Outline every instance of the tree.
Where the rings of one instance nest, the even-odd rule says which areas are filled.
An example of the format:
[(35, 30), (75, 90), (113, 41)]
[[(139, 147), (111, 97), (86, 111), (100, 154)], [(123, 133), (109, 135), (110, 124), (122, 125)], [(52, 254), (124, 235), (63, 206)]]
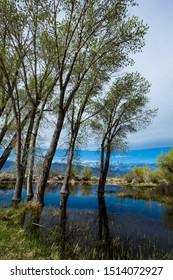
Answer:
[[(21, 197), (23, 182), (25, 174), (33, 131), (35, 128), (35, 135), (32, 140), (32, 149), (29, 169), (33, 169), (35, 143), (40, 122), (43, 116), (43, 113), (48, 100), (59, 77), (55, 69), (55, 64), (51, 47), (51, 40), (48, 47), (46, 40), (49, 33), (49, 24), (51, 12), (50, 4), (46, 1), (20, 0), (21, 1), (4, 0), (2, 4), (2, 14), (1, 21), (2, 25), (6, 31), (6, 48), (1, 48), (0, 64), (2, 73), (4, 77), (5, 82), (3, 82), (2, 87), (11, 101), (15, 122), (16, 132), (8, 146), (2, 159), (3, 165), (10, 151), (16, 143), (16, 157), (17, 179), (13, 199), (15, 201), (20, 201)], [(31, 188), (32, 170), (28, 176), (28, 189)], [(29, 113), (29, 117), (26, 124), (21, 118)], [(10, 63), (14, 64), (14, 67), (11, 67)], [(24, 137), (22, 132), (25, 128)], [(38, 122), (35, 124), (35, 119)]]
[(92, 121), (92, 126), (94, 130), (98, 135), (101, 140), (100, 178), (99, 179), (99, 183), (98, 192), (104, 192), (105, 185), (110, 161), (110, 156), (112, 151), (115, 150), (123, 151), (126, 147), (126, 143), (124, 141), (127, 137), (127, 133), (131, 132), (135, 132), (142, 128), (148, 126), (152, 119), (156, 114), (157, 110), (153, 109), (153, 110), (147, 108), (148, 101), (147, 94), (149, 90), (149, 84), (140, 74), (136, 73), (126, 73), (123, 77), (117, 78), (109, 90), (105, 99), (102, 103), (97, 105), (99, 107), (104, 107), (104, 109), (100, 111), (99, 117)]
[[(11, 102), (12, 111), (13, 111), (16, 128), (16, 169), (17, 175), (16, 186), (19, 184), (22, 178), (23, 172), (21, 161), (22, 153), (21, 155), (22, 137), (22, 131), (21, 126), (22, 118), (21, 113), (25, 98), (25, 93), (22, 89), (21, 84), (20, 70), (22, 65), (22, 62), (25, 57), (27, 50), (28, 44), (28, 40), (26, 34), (26, 30), (27, 20), (23, 16), (23, 14), (21, 10), (17, 8), (15, 1), (3, 1), (1, 5), (2, 12), (0, 19), (1, 23), (1, 27), (5, 33), (6, 42), (5, 49), (1, 46), (0, 58), (0, 62), (1, 74), (3, 72), (4, 80), (1, 86), (6, 93), (8, 98)], [(16, 188), (16, 196), (19, 196), (19, 192)]]
[(144, 44), (144, 37), (147, 31), (148, 27), (136, 17), (128, 18), (127, 16), (129, 6), (135, 5), (135, 1), (131, 0), (119, 0), (115, 1), (111, 0), (98, 1), (94, 0), (82, 1), (73, 1), (69, 0), (63, 1), (54, 1), (52, 6), (52, 18), (49, 29), (56, 46), (56, 54), (55, 58), (59, 72), (59, 83), (57, 84), (58, 104), (58, 113), (56, 125), (48, 151), (44, 159), (42, 171), (37, 184), (34, 199), (35, 202), (42, 204), (44, 203), (44, 192), (46, 185), (52, 160), (55, 153), (66, 114), (73, 99), (81, 85), (86, 75), (98, 64), (110, 74), (114, 72), (119, 68), (131, 62), (128, 56), (130, 52), (134, 53), (140, 50)]
[[(67, 113), (67, 120), (69, 135), (69, 143), (68, 156), (65, 175), (61, 191), (61, 193), (68, 193), (69, 189), (68, 188), (71, 170), (74, 153), (76, 146), (76, 140), (79, 144), (79, 137), (81, 145), (81, 138), (86, 144), (87, 138), (87, 132), (89, 124), (90, 119), (98, 113), (97, 109), (92, 105), (102, 94), (102, 87), (104, 83), (109, 80), (105, 71), (100, 71), (100, 67), (96, 70), (96, 66), (91, 73), (85, 77), (85, 78), (77, 93), (73, 99)], [(79, 136), (80, 133), (80, 138)]]
[(89, 167), (84, 167), (82, 170), (81, 175), (83, 180), (88, 181), (86, 180), (91, 180), (92, 175), (92, 171), (91, 167), (87, 166)]
[(157, 164), (159, 168), (164, 175), (164, 177), (168, 180), (171, 185), (173, 185), (173, 148), (169, 150), (168, 153), (164, 154), (166, 153), (161, 153), (157, 160)]

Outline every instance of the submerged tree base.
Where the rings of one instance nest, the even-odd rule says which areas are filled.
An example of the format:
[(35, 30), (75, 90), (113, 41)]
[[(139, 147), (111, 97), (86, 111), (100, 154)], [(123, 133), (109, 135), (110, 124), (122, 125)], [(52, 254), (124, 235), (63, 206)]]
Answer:
[(20, 204), (21, 200), (22, 199), (17, 199), (13, 198), (12, 200), (12, 204), (15, 208), (16, 207)]
[(32, 194), (26, 196), (26, 201), (29, 202), (31, 201), (34, 195)]

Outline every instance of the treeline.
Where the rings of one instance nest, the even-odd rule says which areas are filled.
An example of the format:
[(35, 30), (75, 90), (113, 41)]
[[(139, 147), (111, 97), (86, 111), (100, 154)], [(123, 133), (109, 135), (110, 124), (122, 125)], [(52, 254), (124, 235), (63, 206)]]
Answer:
[[(138, 73), (127, 73), (120, 75), (120, 69), (134, 63), (129, 55), (140, 51), (145, 44), (144, 37), (148, 29), (147, 25), (134, 16), (129, 17), (129, 8), (137, 4), (132, 0), (106, 0), (102, 1), (90, 0), (85, 1), (79, 0), (47, 0), (1, 0), (0, 5), (0, 138), (0, 144), (3, 151), (0, 160), (0, 170), (3, 166), (14, 148), (16, 153), (16, 170), (17, 178), (13, 198), (13, 202), (20, 202), (24, 178), (27, 176), (27, 198), (33, 198), (36, 203), (44, 204), (44, 193), (54, 155), (59, 143), (60, 135), (65, 128), (68, 133), (68, 158), (64, 180), (61, 193), (69, 193), (68, 185), (74, 154), (74, 149), (83, 139), (87, 142), (87, 137), (96, 138), (97, 146), (101, 149), (99, 191), (103, 193), (106, 180), (112, 150), (124, 151), (127, 145), (125, 140), (129, 132), (134, 132), (149, 125), (157, 110), (148, 108), (148, 94), (150, 87), (149, 83)], [(33, 195), (32, 182), (34, 170), (35, 153), (38, 142), (38, 135), (49, 117), (54, 118), (54, 130), (47, 153), (43, 159), (39, 179)], [(47, 134), (45, 128), (43, 133)]]

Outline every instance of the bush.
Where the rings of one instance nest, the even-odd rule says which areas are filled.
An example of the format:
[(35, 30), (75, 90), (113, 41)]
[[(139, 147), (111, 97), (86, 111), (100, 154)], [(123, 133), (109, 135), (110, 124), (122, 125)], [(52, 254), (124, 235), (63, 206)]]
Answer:
[(70, 178), (76, 178), (79, 172), (78, 168), (75, 166), (73, 167), (72, 167), (70, 176), (72, 177)]
[(162, 152), (160, 156), (159, 156), (157, 160), (157, 164), (159, 168), (162, 172), (164, 174), (164, 178), (168, 181), (171, 186), (173, 186), (173, 147), (169, 152), (165, 154), (163, 153)]
[(125, 180), (128, 182), (126, 183), (131, 183), (134, 178), (134, 176), (133, 172), (130, 172), (125, 175)]
[(125, 178), (128, 183), (134, 182), (137, 183), (147, 183), (151, 182), (151, 170), (146, 166), (144, 166), (140, 168), (135, 166), (132, 172), (131, 172), (127, 174), (126, 174)]
[(157, 189), (157, 190), (161, 195), (172, 196), (173, 194), (173, 186), (171, 186), (169, 182), (165, 179), (162, 179), (159, 183)]
[(92, 176), (92, 171), (91, 167), (84, 167), (81, 173), (82, 179), (85, 180), (90, 180)]
[(151, 173), (151, 180), (153, 183), (157, 183), (161, 181), (164, 177), (164, 176), (161, 170), (159, 169), (155, 169), (157, 170), (152, 170)]

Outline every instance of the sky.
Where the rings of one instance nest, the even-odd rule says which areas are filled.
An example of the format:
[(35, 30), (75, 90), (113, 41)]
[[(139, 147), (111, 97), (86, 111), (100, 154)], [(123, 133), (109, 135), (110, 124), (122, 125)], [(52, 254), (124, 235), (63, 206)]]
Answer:
[(133, 13), (139, 16), (139, 18), (144, 20), (150, 27), (146, 37), (146, 45), (143, 49), (142, 53), (139, 53), (134, 56), (135, 64), (130, 70), (135, 70), (141, 73), (151, 84), (151, 89), (149, 95), (150, 102), (149, 105), (152, 108), (159, 108), (158, 113), (152, 124), (147, 129), (141, 130), (137, 133), (129, 135), (128, 138), (129, 145), (131, 149), (149, 148), (156, 147), (173, 147), (173, 32), (173, 0), (138, 0), (139, 6), (133, 9)]
[[(130, 149), (141, 149), (157, 147), (173, 147), (173, 0), (136, 0), (140, 5), (130, 10), (130, 16), (135, 15), (139, 16), (139, 19), (143, 19), (150, 27), (148, 32), (145, 38), (146, 44), (142, 52), (135, 54), (133, 58), (135, 62), (134, 66), (126, 69), (128, 72), (137, 71), (143, 75), (151, 84), (151, 89), (149, 95), (148, 94), (150, 102), (149, 104), (150, 108), (158, 108), (158, 113), (150, 126), (134, 134), (130, 134), (127, 139)], [(87, 148), (88, 149), (95, 149), (96, 145), (91, 139)], [(50, 140), (47, 139), (47, 145)]]

